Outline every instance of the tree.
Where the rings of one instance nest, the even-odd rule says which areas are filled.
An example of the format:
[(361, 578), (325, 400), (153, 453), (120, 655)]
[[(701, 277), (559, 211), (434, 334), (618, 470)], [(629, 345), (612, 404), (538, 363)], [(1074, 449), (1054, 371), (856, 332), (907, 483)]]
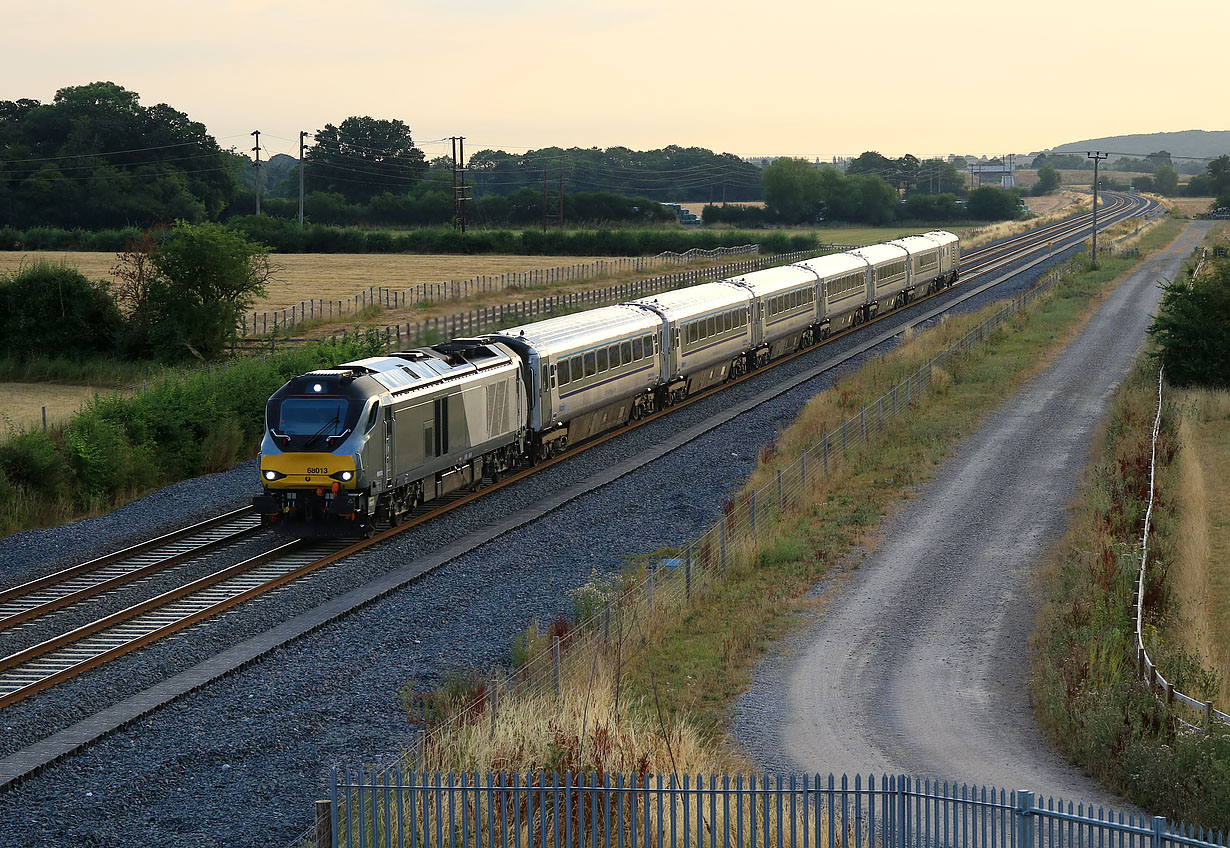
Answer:
[(1154, 183), (1154, 189), (1157, 193), (1169, 196), (1177, 194), (1178, 188), (1178, 180), (1179, 176), (1176, 169), (1167, 165), (1161, 165), (1156, 168), (1153, 175)]
[(1155, 189), (1154, 179), (1152, 175), (1140, 175), (1132, 179), (1132, 187), (1140, 192), (1153, 192)]
[(1034, 196), (1040, 196), (1051, 193), (1058, 189), (1062, 181), (1061, 175), (1056, 168), (1048, 164), (1044, 164), (1038, 170), (1038, 181), (1033, 190)]
[(787, 223), (809, 223), (817, 221), (824, 207), (821, 171), (804, 159), (784, 157), (778, 159), (765, 168), (762, 176), (766, 206)]
[(389, 191), (403, 193), (414, 187), (428, 169), (424, 153), (414, 145), (409, 126), (397, 119), (383, 120), (365, 116), (351, 116), (337, 126), (327, 124), (315, 133), (315, 142), (305, 153), (306, 165), (305, 180), (312, 190), (340, 194), (351, 202), (366, 202), (376, 195)]
[(1009, 220), (1017, 218), (1020, 213), (1020, 200), (1015, 193), (993, 186), (985, 186), (970, 191), (967, 207), (970, 216), (977, 220)]
[(1213, 260), (1212, 272), (1190, 281), (1181, 280), (1165, 285), (1158, 314), (1148, 331), (1158, 346), (1156, 355), (1165, 366), (1167, 379), (1177, 385), (1197, 384), (1217, 388), (1230, 387), (1230, 260)]
[[(140, 276), (141, 285), (131, 309), (132, 338), (136, 351), (172, 361), (190, 356), (205, 361), (219, 358), (236, 336), (240, 317), (264, 290), (274, 271), (268, 260), (268, 250), (237, 232), (212, 223), (195, 225), (180, 221), (145, 244), (134, 245), (112, 273), (123, 281), (125, 271), (132, 271), (129, 277)], [(133, 266), (138, 260), (150, 266), (138, 271)]]

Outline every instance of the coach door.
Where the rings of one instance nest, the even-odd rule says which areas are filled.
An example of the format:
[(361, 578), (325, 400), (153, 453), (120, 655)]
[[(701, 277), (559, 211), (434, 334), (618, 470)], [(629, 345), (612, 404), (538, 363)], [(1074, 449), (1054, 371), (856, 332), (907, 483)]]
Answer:
[(384, 428), (384, 486), (390, 488), (396, 485), (394, 466), (394, 429), (395, 421), (392, 411), (392, 405), (383, 408)]

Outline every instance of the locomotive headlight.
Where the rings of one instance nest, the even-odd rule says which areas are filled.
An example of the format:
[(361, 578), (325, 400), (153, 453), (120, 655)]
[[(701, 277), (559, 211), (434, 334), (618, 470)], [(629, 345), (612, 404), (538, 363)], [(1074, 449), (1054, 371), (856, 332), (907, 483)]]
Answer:
[(350, 470), (343, 470), (345, 471), (335, 472), (329, 476), (343, 482), (348, 482), (352, 480), (354, 476), (354, 472)]
[(271, 469), (263, 471), (264, 478), (268, 481), (273, 481), (285, 477), (285, 474), (279, 472)]

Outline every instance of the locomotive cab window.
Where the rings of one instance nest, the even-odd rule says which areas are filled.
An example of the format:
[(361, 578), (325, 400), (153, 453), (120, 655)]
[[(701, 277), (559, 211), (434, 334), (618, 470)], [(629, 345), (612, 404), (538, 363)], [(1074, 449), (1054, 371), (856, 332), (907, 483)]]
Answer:
[(379, 418), (380, 406), (379, 402), (373, 403), (373, 405), (366, 422), (364, 431), (369, 432), (373, 429)]

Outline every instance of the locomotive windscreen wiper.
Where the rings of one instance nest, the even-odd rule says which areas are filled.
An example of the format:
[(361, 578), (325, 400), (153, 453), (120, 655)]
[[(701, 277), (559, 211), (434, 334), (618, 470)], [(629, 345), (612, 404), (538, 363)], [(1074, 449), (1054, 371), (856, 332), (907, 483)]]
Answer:
[(340, 417), (335, 415), (333, 419), (323, 424), (304, 444), (305, 448), (309, 446), (317, 439), (324, 434), (326, 430), (335, 427), (340, 424)]

